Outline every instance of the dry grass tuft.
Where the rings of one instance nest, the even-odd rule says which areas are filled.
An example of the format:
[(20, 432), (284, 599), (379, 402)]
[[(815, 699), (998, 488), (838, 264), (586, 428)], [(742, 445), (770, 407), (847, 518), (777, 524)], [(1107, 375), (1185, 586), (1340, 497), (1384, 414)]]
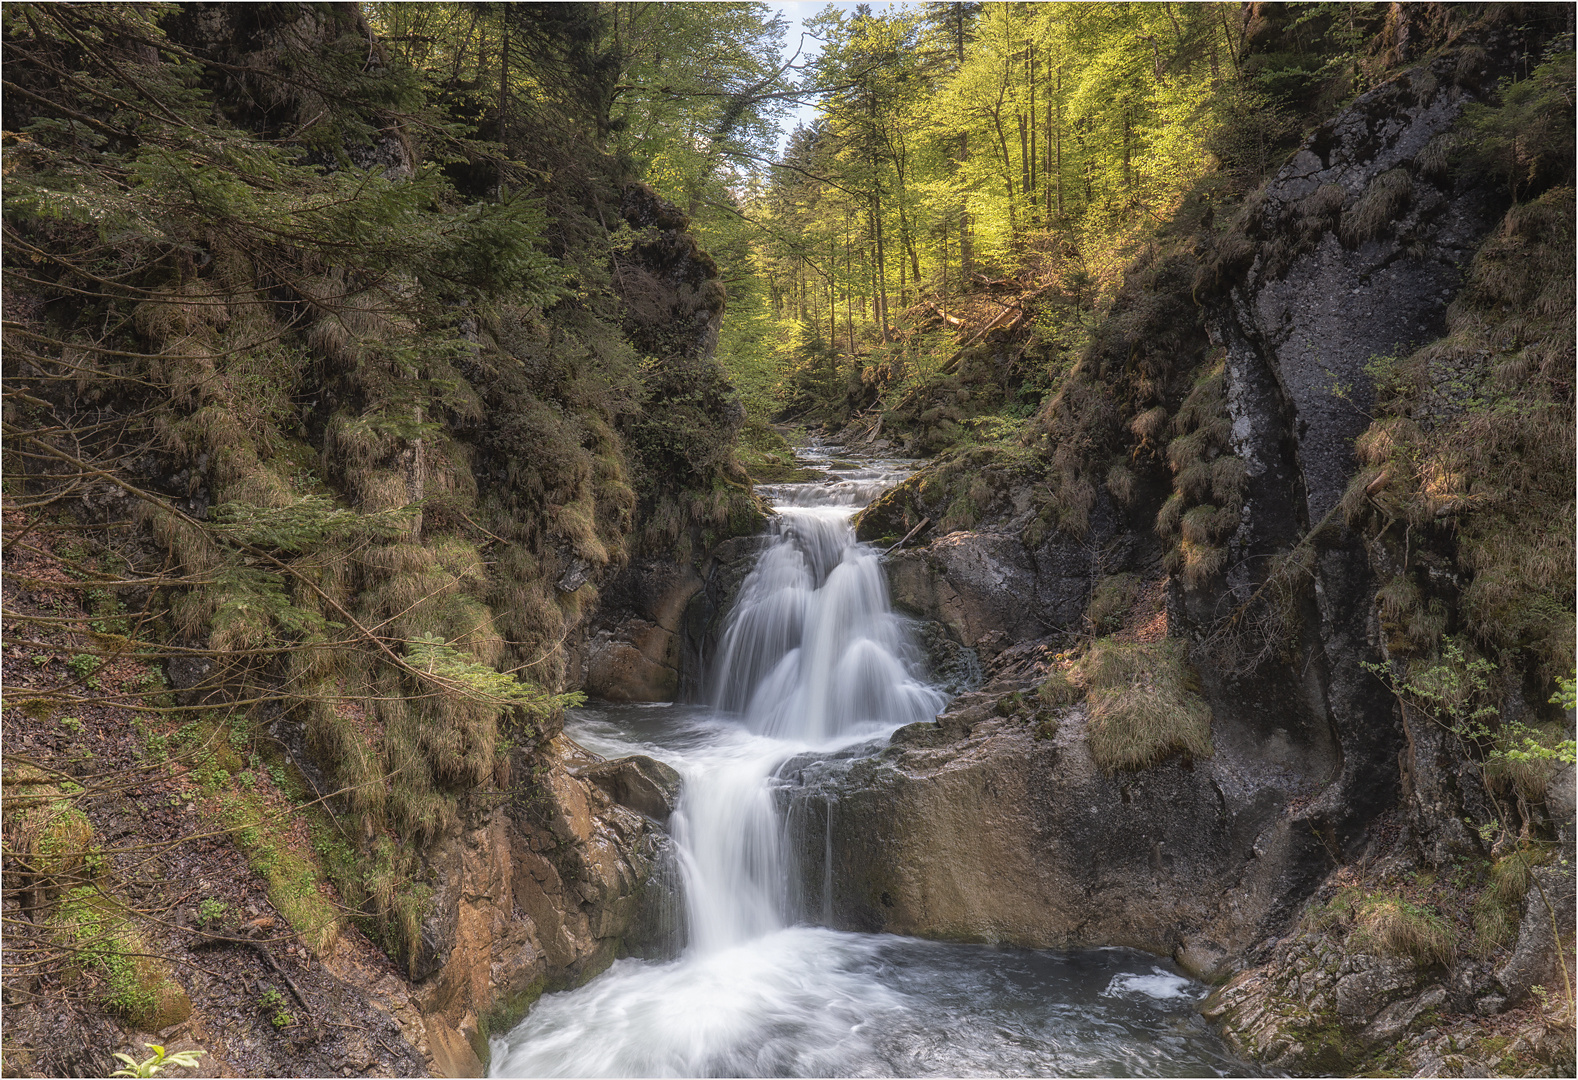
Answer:
[(1360, 197), (1342, 216), (1340, 230), (1343, 241), (1350, 247), (1355, 247), (1379, 235), (1395, 222), (1406, 208), (1413, 192), (1413, 181), (1406, 169), (1398, 167), (1385, 171), (1374, 178)]
[(1136, 496), (1136, 480), (1132, 471), (1120, 463), (1110, 467), (1106, 477), (1106, 486), (1113, 499), (1123, 506), (1132, 505)]
[(1381, 896), (1366, 899), (1358, 907), (1355, 925), (1356, 943), (1386, 955), (1411, 958), (1424, 965), (1452, 963), (1456, 950), (1456, 935), (1450, 925), (1436, 912), (1394, 896)]
[(1140, 413), (1129, 423), (1130, 430), (1137, 438), (1149, 443), (1156, 443), (1165, 430), (1168, 422), (1167, 410), (1163, 407), (1157, 406)]
[(1079, 677), (1087, 689), (1089, 719), (1087, 738), (1093, 758), (1106, 774), (1151, 767), (1178, 753), (1205, 758), (1212, 755), (1210, 706), (1195, 692), (1185, 658), (1186, 644), (1174, 638), (1152, 643), (1129, 643), (1100, 638), (1079, 665)]
[[(1433, 542), (1451, 554), (1463, 585), (1456, 613), (1484, 650), (1525, 651), (1547, 677), (1570, 672), (1575, 644), (1574, 578), (1575, 492), (1572, 462), (1578, 450), (1573, 414), (1571, 373), (1574, 362), (1573, 189), (1561, 186), (1512, 209), (1475, 256), (1468, 285), (1448, 309), (1449, 335), (1402, 359), (1375, 362), (1381, 415), (1354, 444), (1365, 470), (1351, 482), (1342, 507), (1349, 522), (1378, 536), (1394, 526), (1409, 531), (1410, 543)], [(1405, 605), (1402, 592), (1382, 599), (1417, 646), (1440, 633), (1447, 612), (1431, 603)], [(1538, 778), (1508, 778), (1526, 786)]]

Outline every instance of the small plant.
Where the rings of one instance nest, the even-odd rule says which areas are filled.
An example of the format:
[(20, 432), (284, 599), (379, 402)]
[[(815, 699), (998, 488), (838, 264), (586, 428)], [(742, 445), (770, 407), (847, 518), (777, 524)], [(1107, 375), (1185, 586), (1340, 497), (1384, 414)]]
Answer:
[(207, 926), (218, 922), (228, 913), (228, 904), (214, 897), (208, 897), (201, 902), (198, 909), (198, 917), (201, 924)]
[[(1504, 720), (1493, 701), (1492, 679), (1497, 667), (1483, 657), (1471, 657), (1457, 639), (1445, 638), (1435, 659), (1411, 665), (1405, 677), (1398, 677), (1388, 665), (1367, 663), (1363, 666), (1387, 685), (1400, 700), (1454, 735), (1466, 753), (1474, 746), (1483, 754), (1485, 784), (1490, 795), (1508, 787), (1529, 801), (1541, 800), (1548, 777), (1560, 766), (1578, 760), (1578, 743), (1555, 732), (1539, 729), (1518, 720)], [(1558, 679), (1558, 689), (1550, 702), (1567, 708), (1567, 701), (1578, 699), (1573, 679)], [(1482, 839), (1495, 832), (1495, 825), (1479, 827)]]
[(83, 723), (80, 718), (73, 716), (59, 717), (58, 724), (68, 732), (73, 735), (80, 734), (83, 728)]
[(1396, 896), (1378, 896), (1367, 899), (1358, 906), (1356, 928), (1360, 943), (1387, 955), (1411, 957), (1421, 964), (1449, 964), (1453, 958), (1457, 940), (1451, 927), (1435, 910), (1422, 907)]
[(125, 1063), (126, 1067), (109, 1074), (113, 1077), (131, 1077), (144, 1078), (154, 1076), (167, 1067), (194, 1068), (198, 1065), (198, 1058), (204, 1055), (205, 1051), (199, 1050), (190, 1050), (167, 1054), (165, 1047), (155, 1044), (144, 1044), (146, 1049), (153, 1051), (151, 1056), (140, 1062), (126, 1054), (116, 1053), (114, 1057)]
[(95, 673), (103, 666), (103, 660), (99, 657), (89, 654), (75, 654), (68, 661), (68, 666), (74, 677), (91, 689), (99, 689), (99, 684)]
[(278, 1030), (287, 1027), (294, 1022), (294, 1018), (285, 1007), (285, 999), (278, 989), (271, 987), (259, 996), (258, 1003), (259, 1010), (265, 1013), (271, 1014), (270, 1021), (273, 1027)]
[(135, 685), (139, 690), (154, 691), (166, 689), (168, 684), (162, 669), (156, 666), (149, 666), (144, 673), (137, 678)]

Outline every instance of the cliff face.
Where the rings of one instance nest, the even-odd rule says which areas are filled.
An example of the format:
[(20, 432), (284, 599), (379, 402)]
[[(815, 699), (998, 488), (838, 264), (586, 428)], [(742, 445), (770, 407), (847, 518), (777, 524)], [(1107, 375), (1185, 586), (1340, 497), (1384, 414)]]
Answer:
[[(1400, 1039), (1399, 1060), (1428, 1064), (1448, 1052), (1432, 1018), (1477, 1009), (1488, 1018), (1529, 999), (1522, 966), (1538, 965), (1553, 995), (1563, 980), (1547, 923), (1570, 924), (1571, 867), (1505, 886), (1507, 929), (1486, 941), (1489, 881), (1522, 837), (1537, 864), (1572, 827), (1558, 756), (1525, 788), (1510, 832), (1499, 831), (1496, 782), (1462, 738), (1386, 673), (1429, 666), (1396, 627), (1395, 576), (1411, 557), (1385, 530), (1399, 517), (1364, 519), (1366, 500), (1398, 479), (1355, 455), (1371, 442), (1398, 357), (1442, 355), (1480, 302), (1485, 258), (1508, 228), (1506, 197), (1456, 163), (1469, 136), (1463, 110), (1490, 94), (1521, 46), (1495, 36), (1406, 70), (1326, 122), (1246, 205), (1223, 238), (1141, 268), (1144, 285), (1120, 298), (1084, 365), (1048, 408), (1046, 448), (955, 453), (863, 514), (863, 536), (900, 536), (929, 516), (938, 538), (888, 560), (894, 602), (980, 653), (989, 681), (932, 724), (904, 730), (872, 761), (805, 767), (791, 801), (804, 824), (807, 880), (818, 881), (825, 835), (833, 837), (833, 912), (849, 927), (1044, 946), (1123, 944), (1165, 953), (1206, 979), (1236, 978), (1212, 1010), (1246, 1052), (1295, 1070), (1350, 1069)], [(1188, 643), (1179, 679), (1209, 707), (1209, 746), (1193, 741), (1182, 722), (1147, 736), (1138, 699), (1162, 700), (1165, 662), (1112, 674), (1114, 660), (1171, 638)], [(1441, 622), (1475, 632), (1451, 538), (1421, 523), (1406, 542), (1415, 567), (1426, 560)], [(1451, 924), (1456, 953), (1402, 955), (1372, 930), (1389, 902)], [(1561, 717), (1529, 706), (1538, 651), (1505, 651), (1503, 717)], [(1288, 937), (1313, 894), (1322, 901), (1347, 887), (1343, 919)], [(1523, 1045), (1534, 1056), (1565, 1052), (1534, 1019)], [(1151, 741), (1127, 761), (1111, 745), (1116, 736)], [(1197, 315), (1167, 303), (1168, 289), (1193, 291)], [(952, 527), (961, 497), (974, 501), (974, 528)], [(1151, 360), (1145, 338), (1166, 340), (1174, 358)], [(1570, 475), (1551, 506), (1571, 505)], [(1557, 193), (1571, 221), (1571, 190)]]
[(529, 788), (515, 788), (496, 807), (480, 807), (476, 815), (423, 853), (436, 881), (434, 901), (422, 928), (422, 944), (410, 993), (420, 1012), (433, 1073), (446, 1076), (484, 1075), (489, 1037), (513, 1026), (542, 992), (580, 984), (620, 957), (658, 944), (640, 939), (640, 930), (665, 899), (655, 894), (654, 865), (667, 841), (656, 821), (616, 801), (603, 788), (580, 774), (597, 760), (560, 738), (535, 762), (537, 781)]
[[(583, 684), (589, 620), (635, 554), (683, 577), (710, 547), (756, 529), (761, 513), (731, 456), (742, 412), (712, 354), (725, 298), (716, 268), (675, 211), (578, 132), (523, 108), (506, 147), (453, 138), (415, 121), (431, 88), (384, 53), (356, 5), (191, 5), (169, 11), (116, 8), (6, 11), (6, 75), (28, 92), (5, 98), (7, 132), (29, 131), (8, 182), (6, 253), (6, 386), (31, 402), (6, 411), (6, 612), (45, 629), (31, 661), (7, 652), (5, 906), (39, 966), (6, 971), (6, 1072), (105, 1071), (148, 1030), (217, 1068), (280, 1074), (481, 1073), (490, 1034), (515, 1021), (542, 991), (584, 981), (619, 956), (655, 947), (651, 895), (673, 781), (657, 764), (596, 762), (561, 736), (565, 692)], [(646, 628), (684, 634), (676, 615), (662, 614)], [(527, 142), (540, 172), (515, 168)], [(49, 542), (10, 546), (43, 527)], [(40, 449), (23, 463), (13, 439)]]

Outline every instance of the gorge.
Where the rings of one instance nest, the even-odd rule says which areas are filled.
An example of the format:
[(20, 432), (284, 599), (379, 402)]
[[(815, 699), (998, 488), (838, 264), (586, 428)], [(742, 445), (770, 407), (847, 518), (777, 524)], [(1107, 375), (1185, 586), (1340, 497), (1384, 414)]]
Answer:
[[(806, 22), (820, 47), (806, 60), (766, 5), (569, 4), (8, 4), (5, 16), (3, 767), (3, 1075), (100, 1075), (166, 1047), (166, 1075), (1569, 1075), (1574, 1055), (1574, 15), (1570, 5), (955, 4), (827, 11)], [(776, 122), (798, 100), (819, 111), (779, 146)]]

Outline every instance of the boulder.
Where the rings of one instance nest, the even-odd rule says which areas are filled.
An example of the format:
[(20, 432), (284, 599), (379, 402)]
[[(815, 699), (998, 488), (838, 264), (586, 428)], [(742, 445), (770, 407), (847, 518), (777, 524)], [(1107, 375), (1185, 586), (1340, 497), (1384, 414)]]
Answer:
[(681, 776), (668, 765), (646, 755), (634, 755), (600, 762), (580, 770), (579, 775), (598, 787), (617, 804), (634, 810), (660, 823), (665, 823), (677, 805), (681, 782)]
[[(1083, 709), (1076, 707), (1059, 714), (984, 692), (961, 696), (936, 722), (903, 727), (877, 757), (794, 761), (782, 771), (809, 909), (828, 912), (838, 928), (1040, 948), (1122, 945), (1158, 953), (1187, 955), (1213, 971), (1285, 913), (1288, 893), (1303, 890), (1317, 843), (1307, 822), (1285, 812), (1293, 784), (1265, 781), (1232, 754), (1109, 777), (1097, 768), (1085, 743)], [(832, 896), (820, 895), (824, 880), (832, 883)]]

